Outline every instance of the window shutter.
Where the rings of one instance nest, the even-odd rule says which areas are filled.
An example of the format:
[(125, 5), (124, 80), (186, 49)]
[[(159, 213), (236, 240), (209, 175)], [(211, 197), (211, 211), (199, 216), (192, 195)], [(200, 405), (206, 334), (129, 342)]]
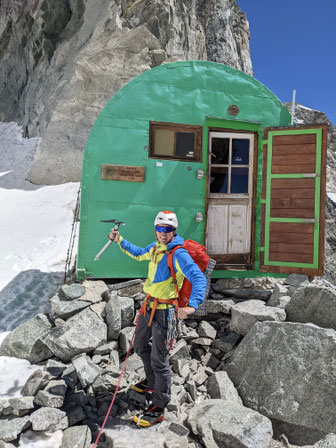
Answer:
[(319, 276), (323, 274), (324, 262), (325, 195), (326, 175), (327, 125), (309, 125), (284, 128), (264, 128), (261, 210), (260, 270), (264, 272), (284, 273), (285, 274), (296, 273)]

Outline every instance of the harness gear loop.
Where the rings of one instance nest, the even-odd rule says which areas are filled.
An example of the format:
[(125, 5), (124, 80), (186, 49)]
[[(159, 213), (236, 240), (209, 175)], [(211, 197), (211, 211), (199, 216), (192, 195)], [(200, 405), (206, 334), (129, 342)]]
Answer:
[(147, 306), (149, 302), (153, 302), (153, 304), (148, 325), (150, 328), (157, 307), (159, 303), (167, 304), (171, 304), (175, 307), (175, 311), (177, 311), (178, 305), (178, 299), (163, 299), (151, 297), (148, 293), (146, 297), (144, 304), (144, 309), (143, 313), (145, 314)]

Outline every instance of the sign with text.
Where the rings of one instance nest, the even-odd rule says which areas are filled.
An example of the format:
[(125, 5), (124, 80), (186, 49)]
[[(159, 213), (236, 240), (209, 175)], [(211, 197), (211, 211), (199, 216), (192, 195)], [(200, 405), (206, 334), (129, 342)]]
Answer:
[(106, 164), (102, 164), (101, 169), (101, 180), (113, 180), (133, 182), (144, 182), (145, 171), (145, 167), (131, 166), (116, 165)]

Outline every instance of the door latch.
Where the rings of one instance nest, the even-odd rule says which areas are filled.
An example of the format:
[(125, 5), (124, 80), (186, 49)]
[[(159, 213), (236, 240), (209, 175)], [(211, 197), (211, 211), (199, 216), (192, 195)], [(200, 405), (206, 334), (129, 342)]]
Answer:
[(195, 219), (197, 223), (202, 222), (203, 220), (203, 213), (201, 212), (196, 212), (196, 219)]

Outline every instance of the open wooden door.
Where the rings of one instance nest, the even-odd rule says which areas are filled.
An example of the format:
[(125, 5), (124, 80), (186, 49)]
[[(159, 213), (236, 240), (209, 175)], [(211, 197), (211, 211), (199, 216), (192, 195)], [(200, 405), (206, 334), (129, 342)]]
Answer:
[(326, 175), (327, 125), (306, 125), (284, 128), (265, 128), (263, 146), (263, 167), (261, 208), (260, 270), (266, 272), (289, 273), (298, 273), (319, 276), (323, 274), (324, 262), (325, 195)]

